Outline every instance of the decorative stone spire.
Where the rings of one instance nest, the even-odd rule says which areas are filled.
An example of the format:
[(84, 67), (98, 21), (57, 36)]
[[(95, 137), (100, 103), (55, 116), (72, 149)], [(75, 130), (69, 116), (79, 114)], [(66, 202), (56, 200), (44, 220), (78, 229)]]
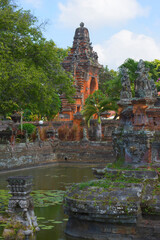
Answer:
[(73, 45), (78, 41), (76, 40), (85, 41), (87, 42), (85, 43), (89, 43), (90, 42), (89, 33), (88, 29), (84, 27), (84, 23), (82, 21), (80, 24), (80, 27), (76, 29), (74, 38), (74, 42)]
[(82, 21), (80, 24), (80, 27), (84, 27), (84, 23)]

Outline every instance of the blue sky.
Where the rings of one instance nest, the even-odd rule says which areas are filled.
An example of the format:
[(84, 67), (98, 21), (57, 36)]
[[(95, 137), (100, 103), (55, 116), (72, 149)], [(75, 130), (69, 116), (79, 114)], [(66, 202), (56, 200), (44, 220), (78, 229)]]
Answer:
[(98, 54), (100, 63), (116, 70), (126, 59), (130, 57), (136, 60), (142, 59), (151, 61), (155, 59), (160, 59), (160, 0), (16, 0), (17, 4), (25, 10), (29, 10), (38, 18), (40, 22), (45, 21), (49, 21), (43, 33), (48, 40), (52, 39), (58, 47), (66, 48), (68, 46), (72, 46), (73, 38), (75, 30), (79, 25), (80, 22), (84, 22), (89, 31), (92, 44), (94, 49)]

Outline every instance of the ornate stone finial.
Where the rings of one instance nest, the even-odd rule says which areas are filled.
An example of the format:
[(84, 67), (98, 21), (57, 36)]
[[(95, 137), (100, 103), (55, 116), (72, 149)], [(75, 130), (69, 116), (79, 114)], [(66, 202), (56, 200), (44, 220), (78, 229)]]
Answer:
[(82, 28), (84, 27), (84, 23), (82, 21), (80, 24), (81, 29)]

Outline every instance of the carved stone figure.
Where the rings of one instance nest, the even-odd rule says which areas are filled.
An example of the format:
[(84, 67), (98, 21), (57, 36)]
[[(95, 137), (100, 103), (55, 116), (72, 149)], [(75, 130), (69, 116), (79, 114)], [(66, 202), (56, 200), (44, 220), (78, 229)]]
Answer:
[(152, 94), (153, 97), (157, 97), (158, 95), (157, 89), (155, 83), (153, 79), (151, 79), (150, 82), (151, 86)]
[(135, 97), (138, 98), (144, 98), (146, 97), (151, 98), (152, 96), (152, 92), (151, 85), (150, 81), (148, 77), (148, 70), (145, 66), (145, 64), (143, 60), (141, 59), (138, 64), (136, 74), (137, 72), (138, 76), (135, 81)]
[(131, 100), (132, 96), (130, 82), (128, 73), (128, 69), (124, 67), (121, 69), (122, 79), (121, 77), (122, 88), (120, 98), (120, 100), (124, 101), (122, 100)]

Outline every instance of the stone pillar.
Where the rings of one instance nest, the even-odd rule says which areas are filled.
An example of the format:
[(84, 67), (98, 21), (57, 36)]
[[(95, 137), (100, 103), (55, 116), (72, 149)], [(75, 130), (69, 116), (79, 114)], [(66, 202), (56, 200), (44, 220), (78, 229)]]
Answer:
[(10, 193), (12, 194), (11, 198), (9, 200), (8, 208), (8, 212), (15, 221), (18, 221), (23, 225), (27, 227), (31, 230), (32, 229), (39, 230), (38, 228), (37, 219), (34, 213), (34, 206), (32, 197), (30, 195), (32, 184), (32, 177), (30, 176), (10, 176), (12, 177), (8, 177), (7, 182), (8, 180), (8, 187), (10, 190), (9, 194)]

